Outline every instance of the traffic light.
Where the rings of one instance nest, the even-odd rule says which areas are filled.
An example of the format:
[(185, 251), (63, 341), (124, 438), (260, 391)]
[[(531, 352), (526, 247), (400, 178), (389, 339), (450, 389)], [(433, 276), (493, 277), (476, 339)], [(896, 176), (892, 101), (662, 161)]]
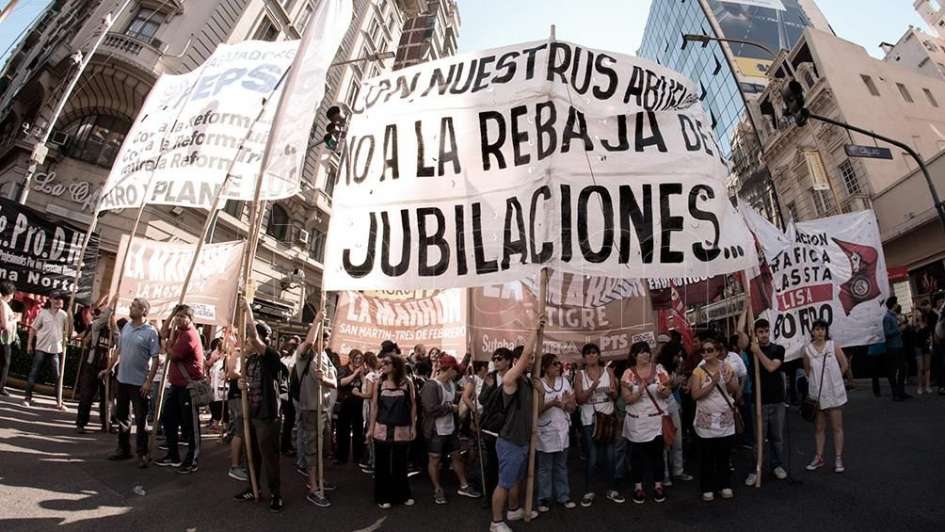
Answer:
[(326, 115), (329, 121), (326, 129), (326, 133), (323, 138), (325, 144), (330, 150), (335, 150), (340, 142), (344, 135), (347, 119), (346, 115), (339, 106), (332, 106), (327, 110)]
[(786, 84), (782, 90), (782, 95), (785, 105), (783, 113), (784, 117), (793, 117), (797, 126), (804, 126), (809, 116), (809, 112), (805, 107), (805, 101), (803, 87), (797, 80), (791, 80)]

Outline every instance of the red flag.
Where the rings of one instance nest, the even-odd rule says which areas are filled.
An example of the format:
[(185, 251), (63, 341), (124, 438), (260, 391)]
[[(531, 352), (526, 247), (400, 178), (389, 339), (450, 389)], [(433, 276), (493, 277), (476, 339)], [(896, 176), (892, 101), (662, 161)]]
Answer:
[(667, 312), (669, 329), (673, 329), (680, 333), (685, 348), (687, 352), (692, 352), (693, 335), (692, 328), (686, 317), (686, 309), (674, 282), (670, 281), (671, 301), (671, 307)]
[(842, 241), (835, 238), (832, 239), (846, 255), (851, 265), (851, 278), (841, 285), (839, 298), (844, 311), (848, 316), (856, 305), (875, 298), (881, 294), (876, 277), (876, 266), (878, 258), (878, 253), (875, 247)]

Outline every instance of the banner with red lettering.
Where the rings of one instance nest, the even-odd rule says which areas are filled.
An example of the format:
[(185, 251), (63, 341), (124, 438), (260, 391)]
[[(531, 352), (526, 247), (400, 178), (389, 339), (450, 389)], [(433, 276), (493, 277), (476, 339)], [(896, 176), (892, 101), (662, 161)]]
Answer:
[(872, 209), (804, 222), (791, 223), (783, 233), (745, 205), (741, 209), (763, 252), (763, 263), (752, 284), (753, 290), (761, 291), (761, 297), (753, 298), (755, 305), (766, 302), (768, 308), (759, 315), (771, 323), (771, 341), (785, 347), (787, 360), (799, 358), (810, 337), (812, 323), (820, 318), (830, 324), (830, 334), (840, 346), (868, 345), (884, 340), (882, 324), (889, 288), (884, 255), (876, 219)]

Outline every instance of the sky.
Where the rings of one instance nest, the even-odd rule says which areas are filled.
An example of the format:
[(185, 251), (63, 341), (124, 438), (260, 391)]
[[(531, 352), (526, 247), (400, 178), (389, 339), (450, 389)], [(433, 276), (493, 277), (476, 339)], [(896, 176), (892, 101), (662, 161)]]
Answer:
[[(639, 46), (649, 9), (650, 0), (458, 0), (462, 22), (459, 41), (460, 52), (477, 50), (548, 38), (550, 25), (555, 24), (557, 38), (611, 51), (633, 54)], [(909, 24), (925, 28), (924, 24), (912, 8), (912, 0), (817, 0), (818, 4), (839, 37), (859, 44), (875, 57), (881, 57), (878, 45), (881, 41), (896, 42)], [(8, 48), (50, 0), (20, 0), (13, 12), (0, 26), (0, 66), (5, 62)], [(0, 5), (6, 5), (10, 0), (0, 0)]]

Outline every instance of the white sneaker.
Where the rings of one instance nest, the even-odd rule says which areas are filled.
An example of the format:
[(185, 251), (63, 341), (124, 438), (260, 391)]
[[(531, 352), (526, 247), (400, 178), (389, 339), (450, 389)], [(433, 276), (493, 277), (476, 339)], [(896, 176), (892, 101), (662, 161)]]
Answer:
[(752, 472), (746, 477), (745, 482), (744, 482), (746, 486), (753, 486), (756, 484), (757, 478), (758, 478), (756, 473)]
[[(514, 521), (523, 520), (525, 515), (524, 507), (521, 507), (513, 511), (507, 511), (506, 517), (508, 521)], [(534, 519), (538, 517), (538, 512), (533, 509), (529, 518)]]
[(414, 506), (415, 502), (416, 501), (412, 498), (408, 499), (404, 502), (404, 505), (409, 507)]
[(787, 479), (788, 475), (786, 471), (783, 467), (779, 466), (775, 468), (774, 469), (774, 474), (777, 479), (782, 480)]
[(845, 468), (843, 464), (842, 460), (839, 456), (835, 459), (835, 463), (834, 472), (837, 473), (841, 473), (845, 472)]
[(720, 494), (723, 499), (730, 499), (734, 497), (734, 493), (732, 489), (730, 488), (726, 488), (721, 490)]
[(489, 530), (491, 532), (513, 532), (511, 528), (503, 521), (498, 522), (491, 522)]
[(702, 496), (702, 500), (705, 502), (710, 502), (714, 500), (714, 493), (712, 492), (703, 492)]
[(917, 388), (915, 393), (916, 393), (917, 396), (921, 395), (924, 393), (922, 388), (920, 387), (921, 388)]

